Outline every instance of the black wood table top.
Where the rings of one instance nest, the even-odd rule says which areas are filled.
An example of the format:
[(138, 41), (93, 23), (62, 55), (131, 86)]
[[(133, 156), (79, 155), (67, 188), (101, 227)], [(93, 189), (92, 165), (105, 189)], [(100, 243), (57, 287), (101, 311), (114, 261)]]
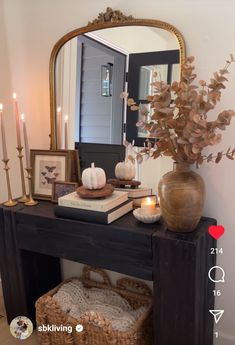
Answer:
[[(11, 209), (17, 213), (17, 222), (24, 222), (31, 221), (33, 216), (33, 220), (38, 219), (39, 222), (41, 218), (48, 219), (48, 222), (58, 220), (62, 221), (66, 223), (77, 223), (84, 224), (85, 228), (89, 224), (95, 227), (104, 227), (108, 228), (117, 229), (120, 231), (129, 232), (136, 235), (137, 234), (148, 236), (153, 236), (153, 235), (170, 239), (181, 240), (188, 242), (193, 242), (203, 235), (205, 231), (205, 227), (209, 227), (211, 224), (215, 224), (215, 219), (207, 217), (202, 217), (197, 228), (193, 232), (189, 233), (182, 233), (169, 231), (165, 225), (162, 219), (158, 222), (151, 224), (147, 224), (137, 221), (131, 212), (118, 219), (112, 223), (108, 225), (97, 224), (83, 221), (79, 221), (70, 219), (56, 217), (54, 213), (54, 204), (50, 202), (41, 201), (38, 205), (29, 207), (19, 204)], [(4, 209), (10, 209), (1, 205), (0, 207)]]
[(153, 254), (152, 252), (153, 240), (162, 239), (190, 243), (196, 243), (200, 237), (204, 235), (206, 230), (210, 224), (214, 224), (214, 220), (210, 218), (203, 218), (195, 231), (191, 233), (177, 233), (169, 231), (162, 221), (151, 224), (144, 224), (135, 219), (131, 212), (108, 225), (94, 223), (62, 218), (57, 218), (54, 214), (54, 204), (45, 201), (41, 201), (38, 205), (29, 207), (22, 205), (18, 205), (10, 210), (14, 213), (17, 226), (17, 239), (19, 248), (34, 251), (43, 254), (49, 254), (53, 256), (88, 264), (95, 264), (101, 267), (148, 280), (153, 280)]

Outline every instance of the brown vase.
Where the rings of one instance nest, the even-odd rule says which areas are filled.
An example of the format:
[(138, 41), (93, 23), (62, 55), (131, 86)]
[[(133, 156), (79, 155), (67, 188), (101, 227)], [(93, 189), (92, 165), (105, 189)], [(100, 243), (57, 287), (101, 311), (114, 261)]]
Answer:
[(201, 217), (203, 210), (205, 195), (205, 186), (203, 180), (200, 175), (191, 170), (189, 164), (179, 163), (174, 163), (173, 171), (166, 173), (159, 182), (158, 188), (158, 192), (160, 200), (160, 206), (163, 218), (169, 230), (180, 232), (190, 232), (195, 229)]

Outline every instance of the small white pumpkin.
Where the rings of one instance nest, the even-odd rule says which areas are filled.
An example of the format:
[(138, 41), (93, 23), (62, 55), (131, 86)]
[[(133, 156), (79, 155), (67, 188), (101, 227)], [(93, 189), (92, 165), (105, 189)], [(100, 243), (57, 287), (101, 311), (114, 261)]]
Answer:
[(82, 176), (82, 183), (84, 187), (90, 190), (96, 189), (100, 189), (104, 187), (106, 183), (106, 176), (105, 171), (101, 168), (95, 167), (95, 163), (91, 163), (91, 168), (88, 168), (83, 171)]
[(120, 162), (116, 165), (115, 170), (115, 175), (117, 179), (122, 180), (131, 180), (135, 177), (136, 171), (134, 164), (129, 161), (123, 161), (125, 162)]

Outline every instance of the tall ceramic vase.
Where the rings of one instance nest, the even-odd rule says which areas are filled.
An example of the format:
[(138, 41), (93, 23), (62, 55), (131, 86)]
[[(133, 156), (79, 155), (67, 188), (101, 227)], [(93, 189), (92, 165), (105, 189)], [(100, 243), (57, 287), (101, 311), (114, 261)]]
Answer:
[(166, 173), (159, 182), (158, 188), (158, 192), (160, 199), (160, 207), (163, 218), (169, 230), (180, 232), (190, 232), (195, 229), (201, 217), (203, 210), (205, 195), (205, 186), (202, 178), (198, 174), (191, 170), (189, 164), (179, 163), (174, 163), (173, 171)]

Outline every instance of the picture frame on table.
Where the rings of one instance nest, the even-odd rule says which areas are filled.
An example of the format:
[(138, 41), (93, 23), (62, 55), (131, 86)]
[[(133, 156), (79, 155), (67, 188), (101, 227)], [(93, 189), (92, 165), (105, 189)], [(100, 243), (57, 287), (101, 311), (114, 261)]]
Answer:
[(57, 203), (58, 203), (58, 198), (76, 191), (78, 184), (77, 182), (70, 182), (58, 181), (54, 181), (52, 185), (52, 202)]
[(38, 199), (47, 200), (51, 200), (52, 196), (52, 188), (53, 182), (58, 180), (68, 182), (70, 182), (73, 174), (76, 174), (71, 170), (74, 164), (72, 161), (73, 159), (73, 155), (70, 150), (34, 150), (34, 149), (30, 151), (31, 156), (32, 174), (32, 193), (34, 198)]

